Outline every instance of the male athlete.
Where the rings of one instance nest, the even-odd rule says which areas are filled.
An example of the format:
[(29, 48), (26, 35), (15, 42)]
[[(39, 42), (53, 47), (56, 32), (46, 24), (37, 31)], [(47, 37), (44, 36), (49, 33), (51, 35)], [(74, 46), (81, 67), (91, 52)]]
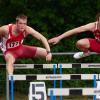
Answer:
[(90, 31), (94, 33), (95, 38), (86, 38), (78, 40), (76, 44), (77, 48), (78, 48), (83, 52), (79, 52), (75, 54), (74, 53), (74, 58), (77, 59), (79, 59), (90, 55), (91, 54), (90, 50), (91, 51), (95, 52), (100, 53), (100, 13), (98, 13), (96, 17), (97, 18), (95, 22), (89, 23), (86, 25), (81, 26), (77, 28), (75, 28), (64, 33), (60, 35), (49, 40), (48, 41), (49, 43), (56, 44), (62, 39), (66, 37), (68, 37), (74, 34), (77, 34), (81, 32)]
[[(16, 23), (14, 24), (5, 25), (0, 27), (0, 33), (1, 41), (0, 46), (2, 51), (3, 51), (6, 63), (6, 67), (9, 75), (12, 75), (13, 73), (13, 69), (14, 71), (13, 65), (16, 59), (19, 58), (24, 58), (37, 57), (46, 58), (47, 61), (50, 61), (52, 59), (52, 55), (51, 54), (49, 45), (46, 38), (38, 32), (29, 26), (27, 26), (27, 16), (23, 15), (20, 15), (16, 17)], [(24, 39), (27, 35), (31, 35), (37, 39), (41, 41), (46, 49), (39, 47), (31, 46), (23, 45), (23, 41)]]

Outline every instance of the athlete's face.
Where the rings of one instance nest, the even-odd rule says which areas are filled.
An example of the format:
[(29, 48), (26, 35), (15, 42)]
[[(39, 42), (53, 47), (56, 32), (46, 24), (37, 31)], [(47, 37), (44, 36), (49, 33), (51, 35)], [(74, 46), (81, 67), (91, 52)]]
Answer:
[(16, 23), (17, 29), (19, 32), (23, 32), (25, 29), (27, 24), (27, 20), (23, 19), (25, 20), (22, 19), (19, 19)]

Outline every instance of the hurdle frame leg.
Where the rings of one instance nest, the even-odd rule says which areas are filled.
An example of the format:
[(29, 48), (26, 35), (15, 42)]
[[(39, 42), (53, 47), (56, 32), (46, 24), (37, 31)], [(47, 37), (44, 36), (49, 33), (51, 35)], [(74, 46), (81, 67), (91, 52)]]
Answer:
[[(62, 65), (60, 63), (60, 75), (62, 75)], [(60, 80), (60, 88), (62, 88), (62, 80)], [(63, 100), (63, 97), (61, 95), (59, 100)]]
[(14, 76), (12, 76), (14, 75), (10, 76), (11, 77), (10, 84), (10, 90), (11, 88), (10, 93), (10, 100), (14, 100), (14, 78), (13, 80)]
[[(56, 74), (56, 65), (55, 64), (53, 65), (53, 73), (55, 75)], [(54, 85), (53, 88), (56, 88), (56, 80), (53, 81), (53, 85)], [(52, 93), (52, 96), (53, 96), (53, 100), (56, 100), (56, 96), (53, 96), (53, 93)], [(54, 92), (52, 91), (52, 92)]]
[(6, 100), (9, 100), (9, 82), (8, 73), (6, 71)]

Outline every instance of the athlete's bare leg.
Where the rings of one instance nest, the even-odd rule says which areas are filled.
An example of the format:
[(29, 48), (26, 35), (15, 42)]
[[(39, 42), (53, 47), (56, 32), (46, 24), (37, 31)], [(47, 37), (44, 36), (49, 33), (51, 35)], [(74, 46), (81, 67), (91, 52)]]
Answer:
[(76, 46), (76, 47), (82, 51), (83, 52), (79, 52), (75, 53), (73, 57), (76, 59), (79, 59), (90, 55), (90, 49), (89, 51), (90, 45), (90, 43), (88, 38), (84, 38), (86, 39), (81, 39), (77, 41)]
[(37, 50), (35, 56), (36, 57), (46, 58), (47, 53), (46, 49), (38, 47), (37, 46)]
[(88, 39), (86, 38), (84, 39), (78, 40), (76, 44), (76, 47), (82, 51), (84, 52), (88, 52), (90, 47), (90, 44)]
[(14, 70), (13, 63), (14, 65), (15, 59), (12, 54), (8, 53), (5, 55), (6, 65), (6, 67), (8, 74), (13, 74)]

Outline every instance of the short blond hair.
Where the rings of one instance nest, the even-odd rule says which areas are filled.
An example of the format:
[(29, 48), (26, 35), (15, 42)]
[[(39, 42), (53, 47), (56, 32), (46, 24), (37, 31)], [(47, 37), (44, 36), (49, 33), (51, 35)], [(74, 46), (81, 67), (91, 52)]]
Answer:
[(16, 17), (16, 22), (20, 21), (18, 20), (20, 19), (27, 20), (27, 16), (23, 14), (21, 14)]

